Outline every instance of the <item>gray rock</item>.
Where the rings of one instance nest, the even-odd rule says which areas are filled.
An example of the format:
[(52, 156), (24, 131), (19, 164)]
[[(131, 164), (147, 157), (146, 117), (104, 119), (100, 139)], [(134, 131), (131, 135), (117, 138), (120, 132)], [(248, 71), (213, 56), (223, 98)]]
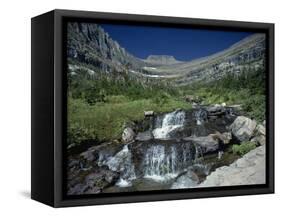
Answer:
[(126, 127), (123, 132), (122, 134), (122, 138), (123, 142), (131, 142), (133, 141), (135, 137), (135, 133), (132, 128), (128, 127)]
[(266, 143), (266, 131), (265, 127), (261, 124), (260, 124), (256, 127), (255, 132), (255, 136), (250, 140), (252, 141), (259, 145), (265, 145)]
[(95, 168), (95, 171), (90, 173), (84, 177), (84, 175), (83, 174), (79, 176), (79, 178), (71, 182), (71, 186), (68, 187), (68, 194), (71, 195), (91, 194), (98, 193), (102, 192), (103, 189), (116, 183), (119, 177), (119, 174), (108, 169), (108, 167), (102, 167), (100, 168)]
[(204, 154), (209, 152), (213, 152), (218, 150), (219, 149), (219, 145), (218, 140), (214, 139), (215, 138), (211, 135), (203, 137), (187, 137), (182, 140), (189, 141), (190, 141), (194, 143), (200, 147), (203, 153)]
[(264, 126), (260, 124), (256, 127), (256, 129), (257, 135), (261, 135), (265, 136), (266, 134), (266, 130)]
[(257, 135), (259, 136), (255, 136), (255, 137), (251, 139), (251, 141), (257, 143), (255, 144), (261, 145), (261, 146), (266, 144), (266, 137), (263, 135)]
[(230, 165), (229, 166), (225, 166), (218, 168), (207, 177), (205, 181), (201, 183), (198, 187), (207, 187), (224, 186), (243, 185), (260, 184), (264, 184), (266, 183), (265, 152), (265, 146), (261, 146), (251, 151)]
[(224, 143), (225, 144), (229, 144), (230, 140), (231, 142), (232, 136), (231, 132), (225, 132), (223, 133), (222, 134), (222, 139)]
[(172, 183), (171, 189), (178, 189), (189, 188), (196, 187), (198, 185), (199, 181), (197, 174), (190, 170), (185, 173), (179, 176), (173, 184)]
[(140, 141), (147, 141), (153, 139), (153, 135), (151, 131), (144, 131), (146, 132), (142, 132), (138, 133), (135, 139), (135, 140)]
[(154, 111), (144, 111), (144, 116), (146, 117), (153, 116), (154, 115)]
[(249, 141), (252, 136), (253, 136), (256, 126), (257, 125), (255, 120), (251, 120), (251, 119), (244, 116), (240, 116), (235, 119), (235, 121), (231, 124), (230, 128), (232, 133), (235, 137), (241, 141)]

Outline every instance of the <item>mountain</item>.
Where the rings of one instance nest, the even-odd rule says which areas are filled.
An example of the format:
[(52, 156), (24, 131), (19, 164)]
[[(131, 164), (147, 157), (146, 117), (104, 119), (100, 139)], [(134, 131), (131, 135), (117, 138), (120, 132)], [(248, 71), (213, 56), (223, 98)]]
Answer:
[(166, 55), (150, 55), (144, 60), (147, 64), (148, 63), (155, 65), (169, 65), (179, 63), (181, 62), (177, 60), (172, 56)]
[(109, 36), (109, 34), (104, 31), (103, 28), (96, 24), (86, 23), (69, 22), (67, 28), (67, 55), (70, 60), (90, 65), (96, 69), (102, 71), (106, 72), (119, 71), (123, 71), (128, 68), (134, 69), (146, 65), (143, 61), (135, 57), (128, 52)]
[(265, 70), (265, 51), (266, 47), (265, 40), (265, 34), (254, 34), (238, 42), (227, 49), (209, 56), (197, 59), (192, 61), (186, 62), (182, 62), (177, 64), (169, 65), (165, 65), (152, 68), (146, 67), (146, 73), (144, 76), (165, 78), (172, 78), (176, 85), (183, 85), (188, 84), (199, 81), (203, 81), (207, 82), (210, 81), (217, 80), (230, 73), (237, 75), (244, 71), (255, 70)]
[(254, 34), (240, 41), (228, 48), (215, 54), (190, 61), (178, 61), (173, 56), (163, 55), (150, 55), (144, 60), (136, 57), (131, 54), (116, 41), (115, 41), (98, 24), (70, 22), (67, 27), (68, 32), (67, 37), (67, 54), (69, 61), (69, 69), (74, 72), (78, 68), (86, 69), (91, 75), (97, 72), (110, 74), (113, 73), (122, 79), (125, 74), (142, 82), (151, 82), (167, 81), (171, 84), (176, 85), (185, 85), (200, 81), (207, 82), (220, 79), (230, 73), (237, 75), (245, 71), (254, 70), (265, 70), (265, 52), (266, 46), (265, 34)]

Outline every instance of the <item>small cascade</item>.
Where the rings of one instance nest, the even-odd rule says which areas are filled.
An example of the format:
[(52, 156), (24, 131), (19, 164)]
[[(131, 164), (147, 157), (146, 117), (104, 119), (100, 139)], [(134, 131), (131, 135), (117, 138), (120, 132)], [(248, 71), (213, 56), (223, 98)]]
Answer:
[(131, 152), (128, 147), (128, 145), (125, 145), (121, 151), (120, 151), (116, 154), (108, 159), (104, 164), (108, 166), (110, 170), (120, 172), (120, 178), (117, 183), (118, 186), (121, 187), (127, 187), (131, 185), (131, 181), (135, 179), (136, 178), (134, 165), (132, 162), (132, 156)]
[(147, 178), (153, 179), (157, 181), (164, 181), (169, 179), (174, 178), (186, 168), (191, 162), (192, 158), (192, 154), (190, 150), (190, 146), (187, 144), (178, 144), (167, 146), (159, 144), (161, 145), (154, 145), (147, 149), (146, 153), (144, 157), (143, 167), (144, 173), (144, 177)]
[(194, 115), (196, 120), (196, 124), (198, 125), (202, 125), (204, 122), (205, 121), (207, 120), (208, 115), (207, 111), (203, 109), (198, 109), (200, 110), (195, 111)]
[(185, 121), (185, 112), (183, 111), (175, 111), (164, 115), (164, 117), (162, 121), (160, 119), (158, 119), (156, 120), (156, 124), (157, 128), (153, 130), (153, 134), (154, 138), (159, 139), (165, 139), (170, 138), (170, 133), (176, 129), (181, 127), (184, 125)]

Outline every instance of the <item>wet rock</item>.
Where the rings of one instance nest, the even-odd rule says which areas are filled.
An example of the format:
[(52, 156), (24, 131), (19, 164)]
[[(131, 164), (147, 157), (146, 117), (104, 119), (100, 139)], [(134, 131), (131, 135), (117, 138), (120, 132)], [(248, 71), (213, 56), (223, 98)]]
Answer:
[(123, 142), (127, 142), (125, 143), (131, 142), (133, 141), (135, 137), (135, 133), (132, 128), (128, 127), (126, 127), (123, 132), (122, 134), (122, 138)]
[(153, 139), (153, 135), (151, 131), (144, 131), (146, 132), (142, 132), (138, 133), (135, 139), (138, 141), (147, 141)]
[(235, 119), (235, 121), (231, 124), (230, 128), (232, 133), (236, 138), (242, 142), (243, 141), (249, 141), (252, 136), (253, 136), (256, 126), (256, 121), (251, 119), (244, 116), (240, 116)]
[(213, 152), (218, 150), (219, 148), (219, 141), (216, 139), (211, 135), (203, 137), (187, 137), (182, 140), (186, 141), (190, 141), (199, 146), (200, 146), (201, 150), (203, 153), (204, 154), (209, 152)]
[(171, 189), (178, 189), (189, 188), (196, 187), (198, 185), (199, 181), (197, 174), (190, 170), (185, 173), (179, 176), (173, 184), (172, 183)]
[(225, 107), (221, 105), (217, 104), (215, 105), (206, 107), (207, 113), (208, 111), (208, 116), (217, 116), (224, 115), (225, 113)]
[(80, 154), (80, 156), (88, 161), (94, 161), (98, 159), (99, 157), (99, 155), (96, 148), (91, 148), (86, 151)]
[(80, 154), (80, 157), (85, 160), (89, 162), (89, 163), (96, 162), (100, 163), (105, 160), (114, 155), (118, 152), (123, 148), (123, 144), (121, 144), (117, 141), (115, 142), (108, 142), (101, 144), (102, 145), (92, 147), (85, 151)]
[(122, 150), (118, 152), (118, 153), (111, 157), (105, 162), (104, 161), (104, 165), (108, 166), (110, 170), (117, 172), (120, 174), (120, 178), (121, 178), (125, 181), (129, 181), (135, 178), (135, 167), (133, 163), (132, 162), (132, 155), (131, 151), (128, 147), (128, 145), (125, 145)]
[(119, 176), (119, 173), (109, 170), (108, 167), (97, 167), (92, 171), (85, 175), (84, 172), (80, 171), (80, 173), (76, 175), (76, 177), (68, 182), (68, 194), (71, 195), (77, 195), (86, 194), (99, 193), (103, 191), (103, 189), (114, 184), (118, 180)]

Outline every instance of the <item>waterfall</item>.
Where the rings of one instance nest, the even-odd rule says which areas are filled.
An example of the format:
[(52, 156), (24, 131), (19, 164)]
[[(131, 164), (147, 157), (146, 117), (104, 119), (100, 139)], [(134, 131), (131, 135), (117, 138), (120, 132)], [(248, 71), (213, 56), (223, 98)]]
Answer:
[(207, 121), (207, 115), (208, 117), (207, 111), (202, 109), (198, 109), (200, 110), (195, 111), (194, 115), (196, 120), (196, 124), (198, 125), (202, 125), (202, 124), (206, 119)]
[(110, 170), (120, 172), (120, 177), (116, 184), (117, 185), (120, 187), (126, 187), (131, 186), (131, 181), (135, 179), (136, 178), (134, 165), (132, 162), (132, 156), (131, 152), (128, 147), (128, 145), (124, 145), (123, 149), (113, 156), (109, 157), (107, 161), (104, 164), (108, 166)]
[[(153, 130), (153, 134), (154, 138), (159, 139), (165, 139), (170, 138), (170, 133), (174, 131), (174, 130), (183, 126), (185, 122), (185, 112), (183, 111), (176, 111), (166, 114), (165, 115), (160, 126), (157, 128)], [(157, 125), (159, 125), (158, 123)]]
[(167, 146), (159, 144), (161, 145), (154, 145), (147, 149), (144, 159), (143, 165), (144, 173), (145, 178), (153, 179), (157, 181), (164, 181), (169, 179), (174, 178), (186, 168), (190, 163), (192, 159), (192, 155), (189, 145), (185, 144), (178, 144)]

